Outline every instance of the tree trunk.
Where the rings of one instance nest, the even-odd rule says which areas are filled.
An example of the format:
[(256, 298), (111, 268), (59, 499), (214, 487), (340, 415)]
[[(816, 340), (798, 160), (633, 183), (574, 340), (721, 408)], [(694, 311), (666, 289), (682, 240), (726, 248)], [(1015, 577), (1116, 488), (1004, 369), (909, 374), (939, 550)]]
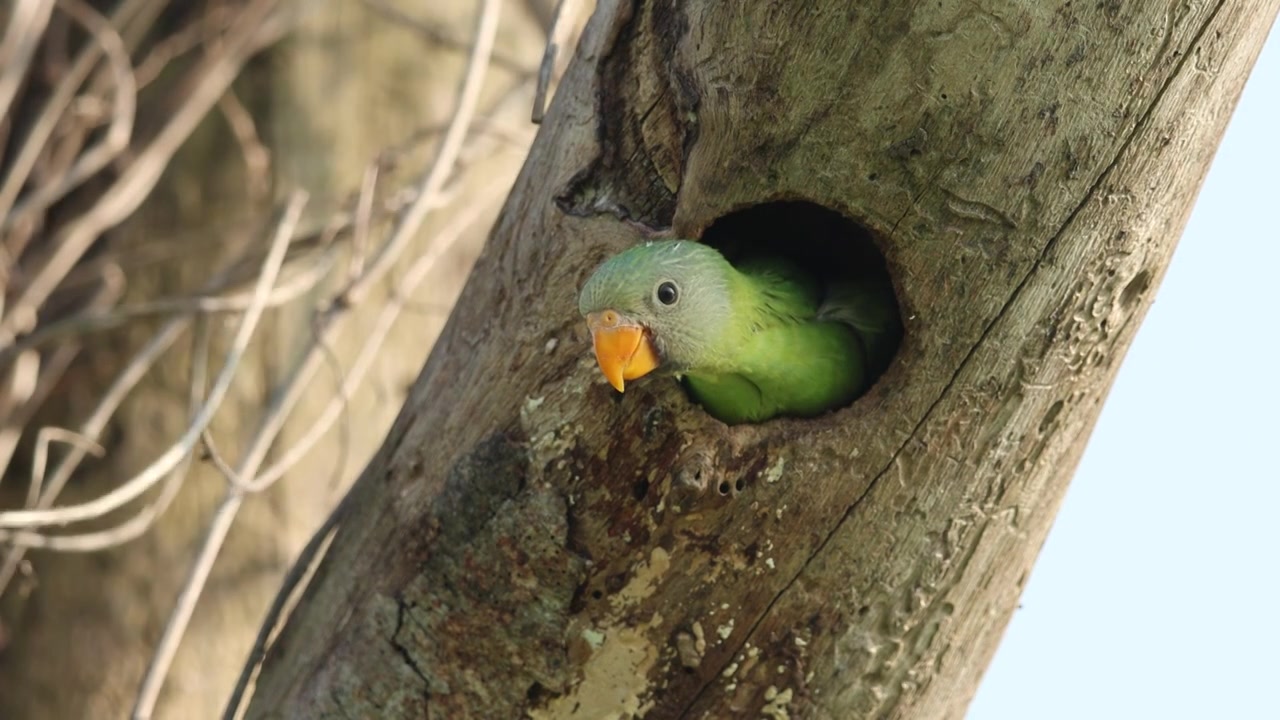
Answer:
[[(940, 3), (851, 8), (844, 3), (601, 2), (501, 217), (393, 430), (339, 511), (338, 530), (260, 672), (248, 717), (776, 717), (961, 717), (1015, 605), (1118, 366), (1151, 300), (1277, 5), (1275, 0), (1204, 5)], [(696, 238), (727, 213), (759, 205), (757, 217), (785, 223), (800, 209), (775, 200), (804, 200), (836, 211), (871, 230), (894, 278), (907, 332), (899, 355), (875, 387), (851, 406), (820, 418), (727, 427), (705, 415), (671, 380), (643, 379), (619, 397), (599, 378), (576, 306), (576, 290), (600, 259), (636, 241), (637, 231), (620, 216)]]

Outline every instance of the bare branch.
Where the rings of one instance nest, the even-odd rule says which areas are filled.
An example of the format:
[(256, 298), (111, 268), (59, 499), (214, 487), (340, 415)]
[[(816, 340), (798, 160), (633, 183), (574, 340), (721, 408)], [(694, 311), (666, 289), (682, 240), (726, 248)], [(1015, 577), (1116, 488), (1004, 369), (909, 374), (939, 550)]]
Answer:
[(169, 160), (235, 78), (244, 62), (260, 49), (276, 39), (284, 31), (284, 24), (271, 16), (278, 0), (256, 0), (237, 18), (237, 31), (228, 33), (228, 40), (204, 61), (190, 95), (148, 145), (142, 149), (109, 190), (104, 193), (91, 209), (70, 223), (53, 242), (54, 252), (34, 274), (0, 320), (0, 345), (9, 344), (17, 335), (34, 327), (37, 310), (71, 268), (102, 232), (117, 224), (136, 209), (157, 182)]
[(218, 100), (218, 107), (229, 126), (240, 147), (249, 180), (247, 185), (251, 201), (264, 197), (270, 188), (270, 153), (260, 139), (254, 120), (233, 91), (229, 91)]
[(0, 117), (7, 117), (13, 99), (26, 76), (31, 59), (49, 21), (54, 5), (53, 0), (18, 0), (10, 12), (10, 21), (3, 40), (0, 44), (0, 86)]
[[(457, 51), (473, 51), (474, 46), (453, 36), (444, 28), (424, 22), (419, 19), (384, 0), (361, 0), (364, 5), (398, 26), (412, 30), (429, 42), (446, 49)], [(493, 51), (491, 55), (491, 65), (521, 75), (530, 71), (527, 63), (498, 51)]]
[[(135, 320), (162, 315), (232, 313), (245, 311), (252, 302), (251, 289), (224, 294), (209, 293), (187, 297), (164, 298), (107, 309), (92, 308), (53, 322), (20, 339), (9, 348), (0, 352), (0, 360), (69, 337), (82, 337), (88, 334), (116, 328)], [(267, 309), (287, 304), (313, 290), (331, 268), (331, 256), (323, 254), (317, 259), (296, 270), (285, 269), (281, 275), (289, 274), (274, 287), (266, 303)]]
[[(188, 454), (169, 475), (155, 500), (118, 525), (100, 530), (74, 534), (52, 536), (30, 531), (0, 531), (0, 538), (21, 548), (45, 549), (62, 552), (95, 552), (120, 545), (143, 535), (165, 511), (176, 496), (189, 470), (193, 454)], [(189, 404), (193, 420), (203, 398), (207, 374), (210, 334), (206, 322), (200, 319), (194, 332), (191, 377), (189, 385)]]
[(29, 485), (26, 503), (28, 507), (35, 505), (41, 493), (50, 442), (57, 441), (69, 444), (97, 457), (103, 457), (106, 451), (100, 444), (77, 433), (62, 428), (44, 427), (37, 433), (35, 445), (32, 475), (32, 479)]
[[(97, 439), (110, 418), (119, 406), (150, 368), (185, 329), (189, 321), (187, 317), (173, 320), (166, 324), (130, 362), (107, 390), (79, 431), (84, 437)], [(49, 508), (87, 452), (77, 447), (72, 449), (55, 470), (36, 506)], [(20, 565), (25, 549), (19, 545), (10, 550), (0, 568), (0, 595), (5, 589)]]
[(235, 15), (227, 5), (212, 8), (197, 21), (152, 46), (145, 57), (138, 62), (134, 71), (139, 88), (149, 85), (169, 63), (179, 56), (191, 51), (200, 45), (208, 35), (221, 32), (227, 29), (235, 19)]
[[(266, 457), (267, 452), (322, 357), (321, 351), (337, 328), (336, 319), (341, 315), (390, 269), (420, 228), (451, 172), (474, 114), (496, 32), (501, 0), (484, 0), (481, 8), (475, 44), (455, 111), (432, 165), (420, 183), (417, 197), (398, 220), (390, 236), (364, 274), (351, 283), (317, 325), (316, 340), (285, 382), (284, 390), (262, 420), (237, 469), (240, 478), (252, 478)], [(140, 720), (150, 717), (167, 673), (213, 565), (247, 494), (239, 487), (231, 484), (226, 497), (215, 513), (205, 539), (169, 620), (140, 689), (133, 717)], [(271, 483), (254, 481), (252, 487), (266, 487)]]
[[(270, 156), (250, 115), (228, 88), (249, 57), (283, 33), (283, 0), (248, 0), (240, 6), (214, 6), (192, 24), (146, 51), (136, 67), (130, 60), (164, 1), (122, 0), (108, 21), (81, 0), (44, 0), (47, 16), (56, 4), (87, 31), (80, 48), (51, 57), (52, 94), (43, 100), (0, 184), (0, 284), (0, 366), (10, 422), (0, 423), (0, 470), (13, 455), (24, 427), (79, 349), (84, 334), (116, 328), (141, 317), (172, 316), (115, 378), (88, 418), (73, 429), (46, 427), (37, 432), (27, 504), (21, 509), (0, 512), (0, 543), (10, 544), (0, 567), (0, 596), (21, 566), (26, 548), (86, 553), (120, 545), (149, 531), (178, 495), (202, 444), (227, 484), (138, 691), (133, 717), (150, 717), (197, 603), (245, 498), (276, 483), (343, 418), (399, 317), (416, 307), (409, 298), (461, 238), (492, 212), (507, 188), (492, 183), (417, 247), (426, 217), (458, 196), (460, 171), (477, 157), (476, 135), (523, 148), (532, 129), (476, 116), (489, 68), (512, 64), (516, 84), (500, 102), (528, 103), (534, 73), (494, 54), (501, 0), (480, 0), (473, 39), (456, 45), (470, 52), (449, 122), (382, 154), (340, 210), (310, 232), (298, 232), (304, 195), (295, 195), (284, 212), (268, 249), (249, 246), (197, 294), (118, 306), (123, 270), (173, 258), (172, 242), (154, 242), (127, 256), (88, 252), (105, 232), (122, 221), (150, 194), (170, 160), (201, 120), (216, 107), (232, 128), (249, 172), (251, 197), (269, 191)], [(137, 474), (87, 502), (55, 507), (58, 497), (87, 454), (100, 454), (102, 433), (124, 399), (185, 330), (194, 324), (188, 425), (174, 443)], [(313, 337), (270, 394), (242, 454), (224, 459), (209, 428), (266, 310), (306, 296), (329, 277), (342, 242), (351, 242), (339, 289), (315, 315)], [(187, 91), (153, 136), (133, 138), (138, 90), (169, 60), (202, 44), (208, 50), (178, 86)], [(339, 387), (299, 439), (268, 467), (267, 455), (324, 361), (336, 366)], [(373, 322), (356, 328), (365, 340), (346, 371), (329, 348), (350, 329), (353, 308), (403, 269)], [(211, 332), (205, 314), (241, 313), (223, 364), (206, 392)], [(81, 215), (56, 219), (62, 226), (44, 227), (49, 208), (114, 161), (116, 176), (74, 195), (88, 203)], [(426, 138), (439, 139), (430, 164), (403, 188), (390, 183), (390, 167), (419, 149)], [(42, 0), (18, 0), (0, 56), (7, 57), (18, 12), (28, 10), (24, 27), (32, 28)], [(47, 474), (50, 442), (68, 443)], [(11, 70), (0, 65), (0, 90)], [(88, 290), (98, 291), (92, 303), (81, 300)], [(128, 507), (128, 518), (111, 515)]]
[[(560, 51), (572, 44), (576, 35), (582, 29), (574, 23), (581, 15), (579, 4), (582, 0), (557, 0), (551, 18), (547, 34), (547, 42), (539, 69), (531, 118), (533, 124), (540, 124), (544, 118), (552, 83), (556, 81), (566, 65), (568, 56), (562, 55)], [(530, 6), (539, 4), (530, 0)]]
[[(47, 358), (43, 359), (38, 368), (39, 375), (37, 384), (28, 396), (18, 405), (1, 408), (0, 417), (7, 418), (0, 426), (0, 478), (8, 467), (22, 432), (37, 410), (55, 387), (80, 350), (80, 342), (72, 341), (59, 347)], [(108, 265), (102, 275), (102, 285), (88, 303), (88, 313), (116, 304), (123, 291), (124, 281), (119, 272)], [(15, 374), (21, 371), (20, 365), (14, 364)], [(0, 595), (5, 583), (0, 580)]]
[(430, 170), (418, 186), (418, 196), (393, 231), (390, 240), (373, 260), (369, 272), (362, 278), (350, 284), (344, 293), (347, 302), (356, 302), (369, 288), (374, 279), (382, 276), (388, 267), (396, 261), (420, 227), (433, 201), (447, 180), (472, 120), (487, 71), (497, 29), (502, 0), (482, 0), (476, 37), (456, 107)]
[(33, 128), (0, 191), (0, 231), (27, 218), (31, 213), (43, 211), (116, 158), (127, 146), (132, 134), (136, 109), (136, 85), (128, 53), (120, 36), (104, 17), (80, 0), (57, 0), (68, 14), (85, 28), (105, 55), (111, 72), (115, 94), (109, 126), (101, 141), (79, 154), (74, 163), (57, 181), (43, 183), (15, 207), (13, 203), (71, 100), (96, 58), (96, 54), (86, 49), (78, 60), (72, 73), (65, 77)]
[(373, 201), (378, 177), (378, 167), (376, 163), (367, 168), (362, 181), (354, 222), (354, 229), (348, 277), (351, 282), (363, 273), (365, 260), (367, 255), (369, 233), (372, 220)]
[(211, 432), (207, 427), (201, 433), (201, 440), (207, 453), (207, 458), (231, 485), (240, 486), (244, 485), (243, 481), (222, 455), (218, 449)]
[(362, 350), (353, 361), (339, 394), (328, 403), (308, 430), (277, 462), (247, 484), (252, 491), (262, 491), (281, 478), (308, 453), (336, 421), (376, 359), (387, 335), (408, 303), (408, 299), (439, 261), (471, 227), (505, 196), (505, 190), (491, 187), (485, 196), (473, 199), (464, 211), (436, 236), (434, 241), (420, 257), (409, 267), (392, 296), (386, 302), (361, 346)]
[(280, 270), (289, 241), (299, 220), (307, 195), (299, 191), (291, 197), (271, 244), (271, 248), (254, 292), (254, 302), (242, 316), (223, 367), (199, 413), (176, 443), (140, 473), (109, 493), (84, 503), (53, 509), (16, 510), (0, 513), (0, 528), (28, 528), (52, 525), (62, 525), (99, 517), (119, 508), (145, 492), (176, 466), (181, 459), (191, 451), (223, 400), (264, 309), (273, 284)]

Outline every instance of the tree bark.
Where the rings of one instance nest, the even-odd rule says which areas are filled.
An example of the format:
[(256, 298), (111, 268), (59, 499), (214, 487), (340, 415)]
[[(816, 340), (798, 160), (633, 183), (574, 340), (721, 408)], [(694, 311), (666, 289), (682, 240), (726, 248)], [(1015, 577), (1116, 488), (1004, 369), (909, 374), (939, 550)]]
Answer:
[[(339, 511), (337, 533), (262, 667), (248, 717), (814, 718), (961, 717), (1010, 617), (1118, 366), (1152, 298), (1252, 63), (1278, 10), (1275, 0), (1202, 4), (908, 4), (660, 2), (601, 0), (509, 201), (401, 415)], [(599, 260), (637, 240), (628, 219), (696, 238), (727, 212), (781, 199), (811, 201), (868, 227), (887, 259), (903, 311), (906, 337), (890, 371), (855, 404), (820, 418), (727, 427), (708, 417), (668, 379), (640, 380), (619, 397), (599, 378), (576, 306), (576, 291)]]

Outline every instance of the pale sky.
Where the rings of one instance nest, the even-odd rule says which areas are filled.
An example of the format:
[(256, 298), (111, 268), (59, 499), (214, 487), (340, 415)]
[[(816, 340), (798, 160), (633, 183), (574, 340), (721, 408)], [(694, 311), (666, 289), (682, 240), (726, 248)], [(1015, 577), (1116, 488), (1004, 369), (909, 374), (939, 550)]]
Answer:
[(1079, 468), (998, 653), (969, 712), (968, 720), (1280, 720), (1280, 338), (1280, 235), (1276, 218), (1280, 211), (1280, 34), (1273, 31), (1248, 83), (1154, 303), (1124, 361)]

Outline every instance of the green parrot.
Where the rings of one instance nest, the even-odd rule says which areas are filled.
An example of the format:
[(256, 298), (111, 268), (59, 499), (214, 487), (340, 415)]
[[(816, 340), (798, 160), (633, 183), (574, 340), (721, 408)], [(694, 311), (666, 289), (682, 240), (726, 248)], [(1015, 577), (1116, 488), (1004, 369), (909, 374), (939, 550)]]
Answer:
[(609, 383), (621, 393), (626, 383), (655, 371), (675, 375), (710, 414), (726, 423), (760, 422), (779, 415), (810, 417), (847, 404), (863, 392), (888, 365), (902, 332), (895, 299), (887, 277), (869, 281), (852, 272), (849, 279), (825, 280), (782, 257), (750, 253), (732, 263), (713, 246), (690, 240), (660, 240), (634, 246), (605, 261), (586, 282), (580, 294), (579, 309), (590, 327), (597, 362)]

